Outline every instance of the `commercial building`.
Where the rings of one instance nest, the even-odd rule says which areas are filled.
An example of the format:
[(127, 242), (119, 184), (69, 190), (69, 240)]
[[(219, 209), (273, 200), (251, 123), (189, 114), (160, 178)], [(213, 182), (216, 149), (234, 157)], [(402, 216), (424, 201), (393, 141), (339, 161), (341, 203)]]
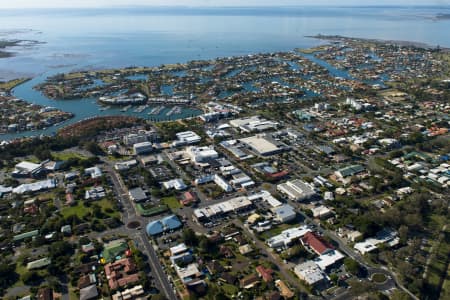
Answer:
[(239, 143), (243, 144), (250, 150), (256, 154), (264, 157), (274, 155), (281, 153), (290, 149), (288, 146), (280, 141), (277, 141), (268, 135), (262, 134), (250, 137), (241, 139), (239, 139)]
[(217, 174), (215, 174), (214, 177), (214, 183), (218, 185), (220, 188), (226, 192), (230, 192), (234, 189), (228, 183), (228, 182), (219, 175)]
[(259, 132), (271, 129), (275, 129), (278, 127), (278, 123), (261, 118), (258, 116), (251, 116), (253, 117), (236, 119), (229, 122), (230, 125), (235, 128), (239, 128), (242, 132), (252, 133), (250, 132)]
[(323, 219), (325, 219), (333, 215), (334, 213), (332, 210), (327, 207), (323, 205), (320, 205), (320, 206), (312, 208), (311, 210), (314, 218)]
[(285, 204), (271, 209), (274, 214), (274, 219), (280, 223), (284, 223), (289, 222), (295, 219), (297, 215), (294, 209), (291, 205), (287, 204)]
[(158, 137), (158, 135), (156, 131), (148, 130), (150, 131), (144, 130), (140, 130), (136, 133), (132, 133), (127, 135), (123, 137), (123, 141), (125, 145), (129, 146), (140, 143), (145, 142), (152, 142), (157, 141)]
[(158, 235), (164, 232), (172, 230), (175, 230), (183, 226), (182, 225), (182, 224), (176, 215), (172, 215), (161, 219), (150, 222), (146, 227), (146, 231), (149, 236), (153, 236)]
[(183, 243), (181, 243), (177, 245), (172, 247), (169, 249), (170, 253), (171, 256), (175, 256), (183, 253), (188, 251), (190, 249)]
[(201, 163), (210, 160), (215, 159), (219, 157), (218, 153), (215, 151), (213, 146), (207, 147), (208, 146), (200, 147), (191, 146), (186, 149), (186, 153), (190, 158), (193, 163)]
[(398, 244), (399, 240), (397, 232), (391, 229), (385, 229), (377, 233), (376, 237), (369, 238), (365, 240), (354, 245), (354, 249), (358, 250), (361, 254), (365, 254), (373, 251), (377, 249), (379, 245), (384, 244), (390, 247), (392, 247)]
[(311, 231), (306, 225), (305, 225), (295, 228), (287, 229), (283, 231), (278, 235), (272, 237), (266, 241), (269, 247), (274, 248), (285, 248), (290, 246), (294, 241), (299, 239)]
[(363, 166), (359, 165), (353, 165), (346, 167), (338, 170), (338, 171), (335, 172), (335, 174), (338, 178), (342, 180), (348, 177), (350, 177), (358, 174), (364, 171), (365, 169)]
[(319, 267), (317, 264), (312, 261), (308, 261), (298, 265), (294, 268), (294, 272), (299, 278), (301, 280), (311, 286), (315, 286), (326, 281), (326, 277), (324, 273)]
[(105, 190), (102, 186), (98, 186), (85, 191), (85, 200), (97, 200), (102, 198), (106, 196), (106, 192)]
[(173, 142), (172, 146), (177, 146), (188, 145), (197, 143), (201, 141), (201, 137), (199, 135), (192, 131), (187, 131), (185, 132), (180, 132), (176, 134), (177, 139)]
[(90, 175), (92, 179), (98, 178), (102, 176), (103, 174), (101, 170), (98, 166), (94, 166), (96, 167), (93, 167), (85, 169), (85, 174)]
[(236, 140), (229, 140), (227, 141), (223, 141), (219, 144), (228, 151), (237, 159), (242, 161), (253, 157), (253, 155), (247, 153), (240, 149), (244, 147), (244, 145), (237, 142), (239, 141)]
[(153, 147), (151, 142), (141, 142), (143, 143), (138, 143), (133, 145), (133, 150), (135, 155), (147, 154), (153, 151)]
[(130, 189), (129, 192), (130, 199), (135, 202), (143, 202), (148, 200), (149, 198), (146, 194), (144, 190), (142, 188), (138, 187), (139, 188)]
[(37, 192), (43, 190), (51, 189), (56, 188), (57, 184), (56, 179), (47, 179), (49, 180), (40, 181), (32, 183), (19, 185), (11, 191), (16, 194), (23, 194), (29, 192)]
[(275, 208), (280, 206), (284, 204), (278, 200), (270, 194), (271, 193), (265, 190), (263, 190), (259, 192), (248, 196), (248, 199), (252, 201), (257, 201), (259, 200), (267, 202), (272, 208)]
[(175, 269), (177, 273), (178, 276), (183, 283), (187, 283), (201, 276), (202, 274), (199, 270), (198, 265), (195, 263), (191, 264), (190, 264), (183, 268), (176, 266)]
[(131, 168), (132, 167), (136, 166), (138, 164), (137, 160), (133, 159), (134, 160), (125, 161), (116, 163), (114, 166), (115, 169), (119, 171), (127, 170)]
[(182, 179), (171, 179), (173, 180), (166, 181), (162, 183), (163, 187), (168, 190), (172, 189), (179, 190), (185, 190), (187, 187), (184, 183)]
[(281, 184), (277, 185), (277, 190), (282, 193), (288, 196), (289, 199), (296, 201), (304, 201), (312, 198), (316, 196), (316, 192), (314, 190), (312, 186), (298, 179), (295, 180), (286, 182), (286, 183)]
[(230, 180), (230, 184), (237, 189), (242, 188), (246, 189), (247, 188), (253, 187), (255, 184), (255, 183), (250, 176), (247, 175), (240, 170), (238, 169), (236, 169), (236, 174), (234, 174), (231, 176), (234, 178)]
[(38, 164), (30, 162), (24, 161), (21, 162), (15, 165), (15, 170), (10, 174), (14, 177), (37, 177), (45, 171), (42, 165), (43, 164)]
[(342, 253), (336, 250), (332, 250), (320, 256), (313, 261), (317, 264), (319, 268), (325, 272), (327, 271), (341, 262), (345, 257)]
[(248, 208), (252, 207), (252, 203), (247, 197), (243, 196), (235, 198), (219, 203), (215, 204), (202, 208), (197, 209), (193, 211), (193, 216), (198, 222), (203, 223), (208, 221), (213, 218), (225, 215), (231, 213), (236, 213), (247, 210)]

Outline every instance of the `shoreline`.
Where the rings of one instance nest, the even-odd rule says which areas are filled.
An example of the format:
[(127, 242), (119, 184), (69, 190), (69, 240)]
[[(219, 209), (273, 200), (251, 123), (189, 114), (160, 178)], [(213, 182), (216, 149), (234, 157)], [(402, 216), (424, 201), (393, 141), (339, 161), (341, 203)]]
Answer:
[[(61, 99), (59, 98), (51, 97), (51, 94), (47, 94), (41, 89), (35, 87), (48, 88), (57, 91), (61, 80), (65, 80), (69, 83), (62, 86), (67, 87), (71, 84), (75, 87), (84, 85), (87, 77), (90, 81), (87, 85), (94, 84), (96, 79), (113, 85), (116, 79), (120, 85), (120, 80), (124, 79), (123, 83), (140, 86), (140, 79), (136, 79), (134, 83), (127, 82), (135, 79), (129, 79), (127, 76), (144, 74), (148, 76), (166, 72), (175, 78), (182, 78), (186, 75), (181, 76), (175, 73), (190, 71), (191, 67), (204, 76), (216, 76), (223, 78), (226, 82), (229, 73), (233, 73), (232, 66), (242, 60), (247, 59), (245, 55), (237, 55), (232, 58), (230, 57), (218, 57), (214, 59), (196, 60), (191, 60), (184, 63), (163, 64), (158, 66), (146, 67), (135, 67), (113, 68), (97, 69), (96, 71), (88, 70), (82, 70), (59, 74), (45, 79), (37, 85), (31, 88), (43, 94), (49, 100)], [(356, 43), (397, 44), (401, 43), (420, 50), (427, 44), (401, 41), (387, 41), (376, 39), (355, 38), (336, 35), (320, 35), (306, 37), (328, 41), (346, 41)], [(297, 48), (289, 51), (258, 53), (249, 56), (255, 59), (259, 60), (270, 59), (274, 54), (286, 55), (288, 60), (291, 53), (296, 51), (304, 54), (313, 55), (314, 53), (326, 48), (330, 44), (325, 44), (310, 48)], [(208, 73), (213, 71), (210, 67), (214, 67), (217, 64), (225, 64), (225, 66), (214, 71), (214, 75)], [(243, 90), (244, 95), (251, 100), (253, 93)], [(95, 92), (101, 92), (101, 85), (92, 87)], [(190, 105), (187, 107), (201, 110), (200, 105)], [(153, 122), (162, 122), (170, 120), (164, 119), (154, 119)], [(235, 60), (227, 68), (226, 66), (228, 60)], [(240, 74), (248, 80), (250, 75)], [(180, 119), (186, 119), (193, 116), (180, 117)], [(269, 93), (273, 87), (267, 86)], [(182, 103), (172, 103), (169, 105), (179, 105)], [(349, 76), (347, 79), (351, 82), (353, 79)], [(63, 128), (72, 125), (67, 123)], [(232, 85), (225, 88), (232, 89)], [(20, 83), (13, 86), (18, 86), (23, 83)], [(330, 75), (336, 77), (334, 73)], [(72, 100), (82, 100), (73, 98)], [(68, 112), (75, 113), (69, 110)]]
[(370, 43), (383, 44), (389, 44), (406, 47), (411, 47), (427, 49), (429, 50), (434, 49), (438, 49), (442, 51), (450, 51), (450, 47), (442, 47), (438, 45), (431, 45), (427, 43), (413, 41), (397, 40), (387, 40), (383, 39), (365, 38), (352, 37), (337, 35), (326, 35), (319, 34), (315, 35), (309, 35), (304, 37), (310, 38), (327, 41), (354, 41)]
[(0, 39), (0, 59), (7, 58), (15, 57), (18, 53), (10, 51), (10, 48), (17, 47), (27, 47), (39, 45), (46, 43), (36, 40), (22, 39), (12, 40), (4, 39)]

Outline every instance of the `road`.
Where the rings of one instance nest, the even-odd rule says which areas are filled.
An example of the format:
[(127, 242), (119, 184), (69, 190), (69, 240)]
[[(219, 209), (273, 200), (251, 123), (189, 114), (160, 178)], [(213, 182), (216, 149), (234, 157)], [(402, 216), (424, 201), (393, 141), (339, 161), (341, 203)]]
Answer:
[[(386, 291), (396, 287), (397, 286), (405, 292), (409, 294), (414, 300), (420, 300), (416, 296), (400, 283), (396, 274), (390, 271), (386, 268), (376, 268), (368, 265), (362, 256), (351, 248), (347, 246), (346, 242), (344, 241), (332, 231), (326, 229), (320, 226), (319, 222), (317, 229), (318, 232), (329, 237), (333, 240), (338, 244), (338, 248), (347, 255), (359, 263), (359, 264), (367, 269), (368, 275), (367, 277), (370, 278), (374, 274), (379, 273), (384, 274), (387, 278), (386, 282), (380, 284), (376, 284), (377, 289), (381, 291)], [(317, 224), (313, 219), (304, 214), (299, 208), (298, 211), (306, 221), (312, 224)], [(290, 200), (288, 200), (288, 203), (293, 206), (298, 208), (298, 203)], [(336, 299), (343, 299), (340, 294)]]
[(304, 287), (301, 285), (297, 279), (293, 277), (286, 265), (281, 260), (278, 256), (267, 250), (267, 246), (255, 236), (253, 232), (252, 232), (246, 227), (244, 225), (239, 219), (235, 219), (231, 222), (243, 230), (244, 235), (246, 235), (248, 239), (252, 241), (253, 243), (268, 260), (275, 265), (279, 267), (279, 271), (283, 276), (289, 283), (290, 285), (295, 287), (301, 291), (305, 291)]
[(110, 175), (115, 190), (123, 206), (122, 219), (124, 225), (116, 231), (127, 235), (133, 239), (136, 245), (148, 258), (151, 270), (157, 282), (158, 288), (163, 291), (164, 295), (170, 300), (174, 300), (178, 299), (168, 278), (162, 267), (156, 252), (153, 247), (149, 242), (148, 237), (145, 230), (133, 229), (128, 228), (127, 224), (131, 222), (139, 222), (142, 228), (151, 220), (138, 215), (135, 207), (128, 195), (128, 191), (119, 174), (115, 171), (111, 162), (104, 160), (106, 172)]
[[(381, 291), (391, 290), (397, 286), (410, 295), (413, 299), (418, 300), (418, 298), (403, 286), (399, 281), (395, 274), (384, 268), (376, 268), (371, 266), (366, 263), (362, 256), (357, 253), (352, 249), (339, 237), (332, 231), (322, 228), (319, 223), (318, 230), (321, 234), (328, 236), (336, 242), (340, 250), (366, 268), (368, 273), (368, 278), (377, 273), (384, 274), (387, 278), (386, 282), (380, 284), (376, 284), (377, 289)], [(124, 232), (133, 231), (128, 235), (133, 236), (137, 245), (143, 245), (139, 248), (148, 256), (151, 268), (161, 288), (168, 299), (177, 299), (172, 286), (167, 277), (162, 267), (156, 252), (152, 245), (149, 242), (145, 232), (141, 230), (138, 235), (135, 235), (136, 231), (126, 228)], [(138, 215), (133, 204), (129, 198), (127, 193), (127, 189), (120, 177), (114, 169), (112, 163), (105, 161), (107, 171), (111, 176), (114, 185), (124, 207), (123, 220), (125, 224), (132, 221), (137, 221), (141, 224), (146, 224), (147, 220)], [(237, 218), (233, 222), (243, 229), (245, 235), (247, 235), (268, 259), (276, 265), (280, 266), (280, 271), (284, 277), (291, 285), (303, 290), (303, 288), (292, 275), (283, 262), (280, 261), (279, 257), (268, 251), (266, 245), (257, 239)], [(192, 208), (184, 208), (178, 212), (185, 216), (190, 226), (198, 232), (206, 233), (206, 229), (196, 224), (191, 220), (192, 212)], [(168, 162), (178, 175), (185, 180), (189, 179), (186, 173), (169, 158), (165, 151), (162, 154), (164, 160)], [(349, 291), (344, 290), (334, 297), (336, 299), (344, 299), (349, 295)], [(317, 223), (299, 210), (298, 211), (306, 221), (313, 224)], [(197, 190), (197, 194), (202, 203), (206, 204), (206, 197)], [(289, 200), (288, 203), (295, 207), (299, 207), (298, 203)]]

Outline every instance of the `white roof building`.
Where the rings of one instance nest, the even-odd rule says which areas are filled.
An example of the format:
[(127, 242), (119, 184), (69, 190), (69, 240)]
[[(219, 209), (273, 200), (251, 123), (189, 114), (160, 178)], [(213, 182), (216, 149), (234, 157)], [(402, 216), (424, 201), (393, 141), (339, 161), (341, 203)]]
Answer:
[(288, 247), (293, 241), (298, 239), (302, 237), (307, 233), (311, 231), (308, 226), (304, 225), (296, 228), (292, 228), (282, 231), (280, 234), (270, 238), (266, 241), (269, 247), (273, 248)]
[(153, 148), (152, 143), (150, 142), (142, 142), (133, 145), (133, 148), (135, 155), (146, 154), (152, 152)]
[(172, 256), (178, 255), (185, 252), (189, 250), (189, 248), (183, 243), (181, 243), (175, 246), (170, 248), (171, 257)]
[(181, 190), (185, 190), (187, 187), (184, 183), (182, 179), (173, 179), (169, 181), (167, 181), (162, 183), (164, 188), (169, 189)]
[(384, 229), (378, 233), (376, 237), (368, 238), (362, 242), (354, 244), (354, 249), (358, 250), (363, 255), (372, 251), (378, 248), (378, 244), (379, 245), (384, 243), (391, 247), (397, 245), (399, 242), (399, 238), (396, 236), (398, 235), (396, 231), (388, 229)]
[(287, 145), (279, 141), (277, 141), (264, 134), (259, 134), (254, 136), (245, 138), (239, 139), (239, 142), (243, 144), (257, 154), (261, 156), (269, 156), (277, 154), (288, 150), (289, 148)]
[(300, 201), (306, 200), (315, 196), (316, 194), (312, 186), (298, 179), (295, 180), (286, 182), (286, 183), (281, 184), (277, 185), (277, 190), (284, 194), (286, 194), (291, 200)]
[(93, 179), (101, 177), (103, 174), (101, 170), (98, 166), (94, 166), (96, 167), (93, 167), (85, 169), (85, 174), (86, 174), (90, 175)]
[(282, 205), (283, 203), (278, 200), (270, 194), (271, 193), (265, 190), (263, 190), (255, 194), (248, 196), (249, 200), (253, 201), (260, 200), (266, 201), (272, 208), (274, 208)]
[(295, 219), (297, 215), (294, 209), (291, 205), (287, 204), (285, 204), (274, 208), (272, 208), (272, 211), (275, 215), (275, 219), (281, 223), (285, 223), (291, 221)]
[(261, 118), (258, 116), (251, 116), (253, 117), (246, 118), (236, 119), (229, 122), (232, 127), (239, 128), (241, 131), (250, 133), (251, 132), (263, 131), (271, 129), (276, 129), (278, 125), (278, 123)]
[(207, 147), (208, 146), (201, 147), (197, 147), (191, 146), (193, 147), (187, 147), (186, 152), (190, 158), (193, 163), (200, 163), (206, 161), (206, 160), (215, 159), (219, 157), (218, 153), (215, 151), (213, 146)]
[(190, 264), (184, 268), (176, 267), (175, 267), (179, 278), (181, 279), (183, 283), (186, 283), (192, 280), (197, 277), (197, 276), (200, 273), (197, 264), (193, 263), (194, 264)]
[(17, 194), (21, 194), (29, 192), (35, 192), (48, 189), (52, 189), (56, 187), (57, 183), (55, 179), (47, 179), (49, 180), (40, 181), (28, 184), (23, 184), (18, 186), (12, 190), (12, 192)]
[(214, 183), (216, 184), (226, 192), (230, 192), (234, 189), (228, 183), (227, 181), (217, 174), (215, 174), (214, 177)]
[(252, 205), (252, 203), (246, 196), (237, 197), (220, 203), (215, 204), (202, 208), (196, 209), (193, 213), (197, 220), (202, 220), (211, 218), (216, 216), (233, 212), (237, 212), (240, 210), (245, 209)]
[(173, 146), (192, 144), (193, 144), (197, 143), (201, 141), (201, 137), (199, 135), (192, 131), (188, 131), (184, 132), (180, 132), (176, 134), (177, 139), (178, 140), (174, 141)]
[(31, 162), (23, 161), (15, 165), (15, 169), (21, 171), (29, 172), (30, 173), (35, 170), (41, 167), (41, 166), (42, 165), (33, 163)]
[(321, 255), (313, 261), (318, 265), (318, 266), (321, 270), (325, 271), (328, 267), (332, 266), (340, 261), (346, 257), (340, 252), (336, 250), (332, 250), (334, 251), (329, 251), (324, 254)]
[(311, 209), (314, 218), (319, 218), (319, 219), (323, 218), (327, 218), (332, 215), (334, 214), (332, 210), (327, 207), (323, 205), (321, 205), (317, 207)]
[(298, 276), (300, 280), (302, 280), (308, 284), (308, 285), (313, 286), (326, 280), (325, 274), (323, 272), (315, 262), (311, 261), (307, 261), (307, 262), (297, 265), (294, 269), (294, 273)]

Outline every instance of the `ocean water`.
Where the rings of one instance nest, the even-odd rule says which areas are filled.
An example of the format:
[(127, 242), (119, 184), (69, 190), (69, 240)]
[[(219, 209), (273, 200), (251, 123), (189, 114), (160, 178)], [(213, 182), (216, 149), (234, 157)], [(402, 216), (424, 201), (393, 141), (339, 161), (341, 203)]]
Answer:
[[(305, 36), (320, 34), (333, 34), (357, 37), (421, 42), (436, 46), (450, 47), (450, 20), (437, 20), (436, 15), (450, 13), (450, 6), (430, 7), (373, 7), (369, 8), (355, 7), (327, 8), (323, 7), (267, 8), (139, 8), (54, 10), (0, 10), (0, 39), (27, 39), (42, 42), (32, 46), (10, 48), (16, 55), (10, 58), (0, 59), (0, 81), (25, 76), (35, 78), (15, 89), (14, 95), (30, 102), (57, 107), (63, 110), (74, 112), (77, 116), (72, 122), (94, 114), (118, 114), (119, 110), (100, 112), (93, 108), (93, 99), (84, 99), (81, 103), (77, 101), (57, 101), (47, 99), (31, 88), (52, 74), (77, 70), (133, 66), (152, 66), (169, 63), (184, 62), (195, 59), (209, 59), (217, 57), (241, 55), (261, 52), (290, 51), (297, 47), (305, 48), (317, 45), (323, 42)], [(198, 113), (190, 110), (183, 117)], [(20, 135), (8, 135), (0, 138), (9, 138)], [(50, 133), (54, 128), (43, 133)]]

